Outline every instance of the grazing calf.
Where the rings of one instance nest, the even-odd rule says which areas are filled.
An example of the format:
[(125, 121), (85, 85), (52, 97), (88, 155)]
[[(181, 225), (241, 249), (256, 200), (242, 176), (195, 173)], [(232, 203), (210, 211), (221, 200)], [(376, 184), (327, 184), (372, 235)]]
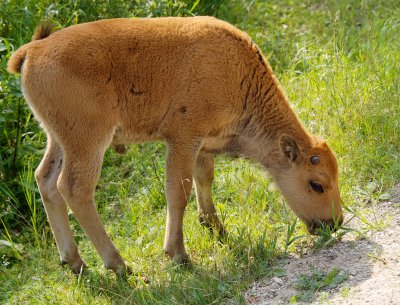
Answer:
[(105, 151), (110, 145), (123, 152), (125, 144), (159, 140), (166, 141), (168, 150), (166, 175), (167, 216), (164, 251), (177, 262), (185, 262), (188, 258), (184, 247), (182, 222), (185, 208), (194, 181), (200, 220), (203, 224), (216, 229), (223, 235), (224, 229), (217, 216), (211, 197), (211, 185), (214, 173), (214, 154), (223, 152), (243, 155), (258, 161), (270, 172), (291, 208), (306, 224), (311, 233), (322, 224), (340, 223), (343, 219), (338, 188), (338, 169), (335, 157), (325, 142), (307, 133), (294, 114), (268, 63), (248, 36), (227, 23), (210, 17), (188, 18), (114, 19), (76, 25), (51, 33), (49, 26), (38, 27), (32, 41), (15, 52), (8, 62), (8, 70), (13, 73), (21, 73), (23, 93), (35, 116), (39, 120), (47, 135), (47, 150), (36, 172), (36, 179), (61, 258), (75, 272), (79, 272), (84, 264), (80, 256), (68, 223), (67, 208), (68, 204), (99, 253), (106, 267), (123, 273), (129, 270), (101, 224), (94, 202), (94, 192), (99, 176)]

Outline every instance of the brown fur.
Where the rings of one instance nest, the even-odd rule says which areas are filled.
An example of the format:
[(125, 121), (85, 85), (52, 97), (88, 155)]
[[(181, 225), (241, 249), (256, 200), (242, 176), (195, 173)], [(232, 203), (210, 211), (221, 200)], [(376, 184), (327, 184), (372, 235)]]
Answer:
[[(111, 144), (121, 153), (125, 144), (158, 140), (166, 140), (168, 149), (166, 188), (168, 207), (164, 249), (166, 253), (179, 262), (185, 261), (187, 257), (183, 243), (182, 219), (194, 178), (200, 219), (205, 225), (216, 228), (223, 235), (225, 231), (217, 216), (211, 197), (211, 186), (214, 171), (213, 154), (223, 152), (243, 155), (258, 161), (271, 173), (290, 206), (304, 221), (312, 232), (319, 224), (343, 220), (338, 189), (338, 170), (336, 160), (326, 143), (308, 134), (296, 118), (269, 65), (247, 35), (225, 22), (209, 17), (187, 18), (115, 19), (77, 25), (55, 32), (45, 39), (33, 41), (21, 47), (9, 60), (8, 68), (11, 73), (21, 72), (24, 96), (48, 135), (48, 145), (46, 153), (36, 172), (37, 181), (62, 260), (70, 265), (71, 269), (78, 273), (83, 264), (68, 224), (66, 202), (94, 244), (107, 267), (117, 271), (126, 271), (125, 263), (108, 237), (96, 212), (93, 197), (105, 151)], [(323, 186), (323, 193), (316, 192), (311, 186), (311, 181)], [(35, 37), (44, 38), (49, 32), (39, 30)], [(319, 156), (318, 165), (310, 162), (311, 156)]]

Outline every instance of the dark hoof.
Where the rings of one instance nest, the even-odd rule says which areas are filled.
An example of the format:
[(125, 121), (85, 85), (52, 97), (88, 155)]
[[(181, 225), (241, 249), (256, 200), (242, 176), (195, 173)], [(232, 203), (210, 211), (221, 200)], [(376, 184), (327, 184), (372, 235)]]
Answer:
[(116, 263), (115, 262), (112, 264), (104, 264), (104, 267), (108, 270), (110, 270), (114, 272), (117, 276), (124, 277), (134, 274), (131, 268), (121, 259), (120, 260), (120, 261)]
[(183, 265), (190, 264), (190, 259), (189, 257), (186, 253), (181, 255), (176, 255), (173, 259), (173, 260), (176, 264)]
[(122, 277), (126, 277), (134, 274), (131, 268), (125, 264), (125, 265), (117, 267), (115, 270), (113, 270), (118, 276)]
[(207, 215), (199, 215), (199, 220), (201, 225), (209, 229), (210, 233), (213, 234), (214, 230), (218, 233), (220, 240), (224, 238), (227, 234), (227, 233), (224, 227), (220, 222), (215, 214), (211, 214)]
[(79, 275), (83, 273), (83, 272), (87, 267), (83, 261), (81, 260), (75, 263), (70, 263), (64, 260), (61, 260), (60, 264), (64, 267), (66, 265), (68, 265), (69, 269), (76, 275)]
[(184, 255), (175, 255), (175, 256), (172, 260), (175, 265), (180, 268), (187, 269), (192, 269), (193, 266), (191, 261), (188, 255), (186, 254), (182, 254)]

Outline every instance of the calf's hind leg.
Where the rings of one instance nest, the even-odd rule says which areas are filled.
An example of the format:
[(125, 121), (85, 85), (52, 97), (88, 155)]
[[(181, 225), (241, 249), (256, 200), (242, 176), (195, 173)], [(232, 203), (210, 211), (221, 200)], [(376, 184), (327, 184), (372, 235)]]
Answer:
[(223, 226), (217, 216), (215, 207), (212, 200), (211, 187), (214, 177), (214, 158), (212, 154), (200, 152), (197, 158), (195, 167), (194, 176), (196, 195), (200, 223), (207, 227), (211, 230), (216, 229), (220, 236), (224, 236), (226, 232)]
[(92, 138), (90, 140), (83, 138), (75, 140), (74, 146), (64, 146), (64, 161), (61, 173), (57, 183), (58, 188), (80, 224), (100, 255), (105, 267), (114, 271), (120, 274), (130, 272), (115, 246), (108, 236), (101, 222), (95, 207), (94, 196), (95, 187), (97, 183), (100, 173), (105, 149), (103, 145), (99, 147), (99, 143), (104, 142), (104, 140)]
[(57, 188), (57, 180), (61, 171), (63, 160), (63, 153), (61, 148), (52, 136), (48, 133), (46, 152), (39, 166), (35, 172), (35, 176), (46, 212), (60, 255), (61, 262), (64, 264), (68, 264), (71, 270), (75, 273), (79, 273), (84, 264), (80, 256), (70, 228), (68, 220), (67, 207), (65, 202)]

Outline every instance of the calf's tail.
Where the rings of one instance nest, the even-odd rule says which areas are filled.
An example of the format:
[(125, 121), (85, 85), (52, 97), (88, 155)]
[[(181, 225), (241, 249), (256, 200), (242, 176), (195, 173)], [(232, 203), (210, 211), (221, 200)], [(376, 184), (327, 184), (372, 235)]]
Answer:
[[(19, 48), (10, 58), (8, 62), (7, 69), (10, 73), (21, 73), (21, 69), (26, 57), (27, 51), (31, 44), (26, 44)], [(54, 31), (55, 25), (52, 23), (47, 22), (45, 23), (40, 23), (36, 28), (32, 37), (32, 41), (39, 40), (43, 39), (51, 35)]]

